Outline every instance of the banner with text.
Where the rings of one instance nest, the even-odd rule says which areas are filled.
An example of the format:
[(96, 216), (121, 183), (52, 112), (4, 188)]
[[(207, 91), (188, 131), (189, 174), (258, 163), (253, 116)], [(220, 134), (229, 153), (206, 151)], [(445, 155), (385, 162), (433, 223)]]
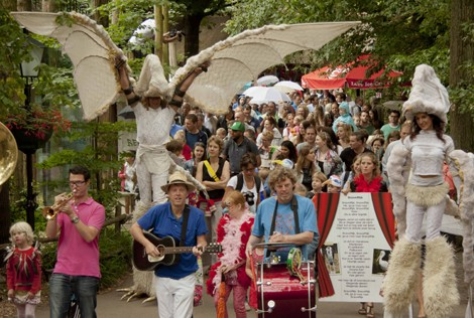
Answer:
[[(330, 227), (324, 232), (328, 235), (322, 238), (323, 242), (320, 249), (334, 289), (335, 295), (320, 299), (320, 301), (355, 302), (383, 302), (382, 298), (379, 293), (385, 271), (388, 265), (388, 261), (395, 238), (394, 218), (390, 193), (350, 193), (346, 196), (337, 194), (321, 194), (318, 203), (331, 202), (331, 197), (338, 200), (337, 205), (318, 205), (318, 221), (324, 218), (326, 222), (323, 227)], [(321, 233), (322, 225), (318, 225)], [(329, 225), (328, 220), (332, 221)]]

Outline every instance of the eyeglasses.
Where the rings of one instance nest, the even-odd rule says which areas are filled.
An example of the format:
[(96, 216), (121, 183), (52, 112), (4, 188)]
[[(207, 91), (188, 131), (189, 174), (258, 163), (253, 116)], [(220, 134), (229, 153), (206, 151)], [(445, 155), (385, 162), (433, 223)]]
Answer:
[(81, 186), (86, 182), (84, 181), (69, 181), (69, 185), (72, 186)]

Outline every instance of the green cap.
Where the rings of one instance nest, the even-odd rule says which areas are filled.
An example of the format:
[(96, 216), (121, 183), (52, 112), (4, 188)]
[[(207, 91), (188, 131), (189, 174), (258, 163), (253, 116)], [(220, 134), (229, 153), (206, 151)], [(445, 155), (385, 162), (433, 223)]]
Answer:
[(241, 122), (236, 122), (238, 121), (234, 122), (232, 126), (231, 125), (231, 130), (236, 131), (246, 132), (245, 131), (245, 125)]

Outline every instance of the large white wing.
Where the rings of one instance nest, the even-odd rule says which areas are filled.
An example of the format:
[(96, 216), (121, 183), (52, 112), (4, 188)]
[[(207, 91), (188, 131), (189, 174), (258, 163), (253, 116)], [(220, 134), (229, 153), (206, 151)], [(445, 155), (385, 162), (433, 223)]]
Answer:
[(464, 277), (465, 283), (471, 284), (474, 279), (474, 209), (474, 154), (465, 152), (461, 150), (454, 150), (448, 155), (449, 161), (450, 171), (453, 177), (454, 182), (457, 189), (457, 197), (459, 205), (459, 210), (463, 227), (463, 255)]
[(272, 66), (284, 63), (284, 58), (289, 54), (304, 50), (317, 50), (351, 28), (357, 26), (359, 21), (349, 22), (311, 23), (288, 25), (271, 25), (252, 30), (248, 30), (219, 42), (212, 46), (202, 51), (197, 55), (189, 58), (185, 66), (177, 71), (171, 82), (171, 86), (176, 86), (193, 70), (205, 61), (212, 60), (211, 65), (207, 73), (202, 74), (194, 80), (187, 92), (187, 100), (198, 105), (206, 111), (219, 114), (226, 113), (232, 97), (248, 82), (256, 79), (261, 72)]
[[(104, 28), (93, 20), (84, 15), (76, 13), (12, 12), (12, 16), (22, 25), (32, 32), (41, 35), (53, 37), (58, 40), (62, 47), (63, 52), (68, 55), (74, 66), (74, 78), (82, 105), (85, 120), (91, 120), (104, 113), (115, 100), (120, 89), (118, 79), (118, 75), (115, 69), (115, 55), (123, 53), (113, 42)], [(58, 20), (62, 15), (65, 19), (64, 23), (58, 23)]]

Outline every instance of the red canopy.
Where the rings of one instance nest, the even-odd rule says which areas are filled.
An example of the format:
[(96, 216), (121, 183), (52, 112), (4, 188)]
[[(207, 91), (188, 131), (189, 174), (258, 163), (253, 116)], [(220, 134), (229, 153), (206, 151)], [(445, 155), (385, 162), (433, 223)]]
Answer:
[[(328, 67), (324, 67), (307, 74), (302, 77), (301, 82), (304, 88), (320, 89), (321, 90), (343, 88), (346, 84), (348, 88), (357, 89), (364, 89), (383, 88), (389, 86), (389, 81), (382, 81), (380, 79), (386, 70), (383, 69), (367, 78), (366, 76), (368, 69), (372, 66), (360, 66), (352, 68), (352, 63), (344, 67), (339, 66), (335, 69), (331, 69)], [(401, 76), (402, 72), (393, 71), (388, 72), (388, 78), (395, 78)], [(366, 60), (370, 57), (367, 55), (361, 55), (358, 60)]]
[[(384, 88), (389, 86), (389, 81), (381, 81), (380, 79), (385, 71), (384, 69), (380, 70), (380, 71), (373, 74), (368, 78), (366, 76), (369, 66), (360, 66), (354, 68), (347, 73), (345, 78), (348, 88), (357, 89), (365, 89), (380, 88)], [(402, 73), (397, 71), (390, 71), (387, 76), (392, 79), (398, 77), (402, 75)]]
[(339, 67), (332, 69), (326, 66), (316, 70), (301, 77), (302, 88), (308, 88), (324, 90), (343, 88), (346, 82), (345, 74), (348, 70), (347, 68)]

